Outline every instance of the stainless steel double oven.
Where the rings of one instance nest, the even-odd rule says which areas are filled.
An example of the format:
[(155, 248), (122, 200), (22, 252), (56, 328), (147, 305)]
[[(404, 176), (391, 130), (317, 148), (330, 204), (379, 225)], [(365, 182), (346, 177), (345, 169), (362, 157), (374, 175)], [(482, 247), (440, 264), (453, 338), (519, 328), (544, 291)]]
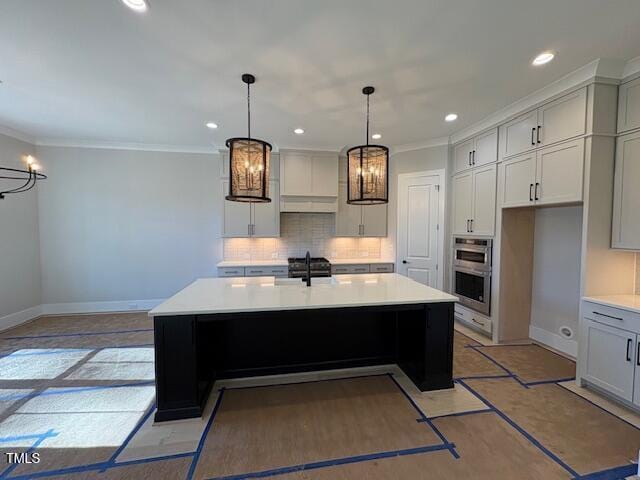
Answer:
[(492, 264), (492, 240), (476, 238), (454, 238), (454, 245), (453, 269), (454, 277), (454, 292), (460, 299), (460, 303), (478, 312), (489, 315), (491, 310), (491, 286)]

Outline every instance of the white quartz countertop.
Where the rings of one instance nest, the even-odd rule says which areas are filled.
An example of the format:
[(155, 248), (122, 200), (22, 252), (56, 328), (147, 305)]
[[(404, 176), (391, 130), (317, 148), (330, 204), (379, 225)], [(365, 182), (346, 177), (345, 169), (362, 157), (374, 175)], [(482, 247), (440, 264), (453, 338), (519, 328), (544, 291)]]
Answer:
[(197, 280), (149, 312), (149, 316), (155, 316), (269, 311), (385, 305), (455, 302), (458, 298), (436, 289), (421, 284), (398, 274), (364, 274), (362, 275), (337, 275), (333, 277), (335, 284), (318, 284), (307, 287), (301, 281), (299, 285), (276, 285), (277, 280), (273, 277), (204, 278)]
[(615, 295), (593, 296), (589, 296), (583, 297), (583, 300), (603, 305), (622, 309), (637, 313), (640, 313), (640, 295), (626, 294), (628, 295)]

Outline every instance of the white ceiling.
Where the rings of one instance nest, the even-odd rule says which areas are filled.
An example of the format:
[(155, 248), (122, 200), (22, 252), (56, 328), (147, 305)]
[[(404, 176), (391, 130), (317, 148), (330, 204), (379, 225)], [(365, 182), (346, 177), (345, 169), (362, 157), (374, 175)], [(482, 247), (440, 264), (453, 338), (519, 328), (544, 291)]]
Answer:
[[(382, 144), (397, 146), (450, 135), (597, 58), (628, 60), (640, 54), (640, 2), (636, 0), (378, 0), (152, 0), (148, 14), (136, 14), (117, 0), (1, 0), (0, 9), (0, 124), (40, 139), (69, 139), (89, 141), (156, 144), (204, 148), (224, 144), (225, 138), (246, 135), (245, 89), (239, 78), (244, 71), (256, 74), (258, 81), (252, 90), (253, 134), (280, 147), (337, 149), (364, 141), (364, 99), (360, 88), (370, 84), (377, 88), (372, 100), (372, 132), (382, 132)], [(547, 48), (559, 52), (555, 61), (541, 68), (530, 67), (531, 58)], [(446, 124), (442, 117), (451, 111), (459, 113), (458, 122)], [(214, 132), (203, 125), (210, 119), (221, 126)], [(296, 137), (291, 130), (301, 125), (307, 134)]]

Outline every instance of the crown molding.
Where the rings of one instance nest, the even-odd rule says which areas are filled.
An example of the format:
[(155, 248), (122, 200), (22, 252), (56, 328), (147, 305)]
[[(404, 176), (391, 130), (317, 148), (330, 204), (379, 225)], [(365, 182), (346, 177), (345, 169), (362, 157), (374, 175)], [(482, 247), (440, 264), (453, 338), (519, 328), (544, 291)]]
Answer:
[(503, 108), (491, 114), (480, 121), (472, 125), (452, 134), (450, 138), (452, 144), (457, 143), (503, 123), (554, 98), (594, 82), (618, 84), (630, 62), (612, 59), (596, 59), (559, 79)]
[(213, 145), (206, 147), (200, 146), (157, 144), (134, 143), (128, 142), (116, 142), (94, 141), (75, 139), (41, 138), (34, 142), (36, 146), (97, 149), (145, 151), (175, 153), (214, 154), (218, 154), (218, 147)]
[(431, 148), (441, 146), (449, 145), (449, 137), (439, 137), (437, 138), (429, 139), (424, 141), (405, 144), (400, 145), (390, 148), (390, 154), (393, 155), (399, 153), (418, 150), (427, 148)]
[(635, 58), (628, 61), (625, 65), (623, 70), (623, 74), (622, 76), (624, 82), (629, 81), (639, 76), (640, 72), (640, 56)]
[(19, 131), (6, 126), (0, 125), (0, 134), (34, 145), (36, 144), (36, 138), (24, 132)]

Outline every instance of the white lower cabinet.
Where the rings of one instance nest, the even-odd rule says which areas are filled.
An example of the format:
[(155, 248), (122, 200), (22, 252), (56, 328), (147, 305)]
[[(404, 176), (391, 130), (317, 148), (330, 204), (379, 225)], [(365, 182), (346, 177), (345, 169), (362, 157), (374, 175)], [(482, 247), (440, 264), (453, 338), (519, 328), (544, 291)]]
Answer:
[(583, 314), (581, 334), (581, 344), (578, 360), (580, 364), (582, 373), (582, 379), (619, 398), (640, 408), (640, 312), (615, 307), (608, 303), (604, 305), (587, 300), (583, 302)]
[(614, 394), (619, 397), (630, 402), (633, 400), (635, 364), (636, 335), (632, 333), (585, 318), (583, 326), (584, 343), (586, 347), (586, 354), (584, 374), (585, 379), (595, 385)]

